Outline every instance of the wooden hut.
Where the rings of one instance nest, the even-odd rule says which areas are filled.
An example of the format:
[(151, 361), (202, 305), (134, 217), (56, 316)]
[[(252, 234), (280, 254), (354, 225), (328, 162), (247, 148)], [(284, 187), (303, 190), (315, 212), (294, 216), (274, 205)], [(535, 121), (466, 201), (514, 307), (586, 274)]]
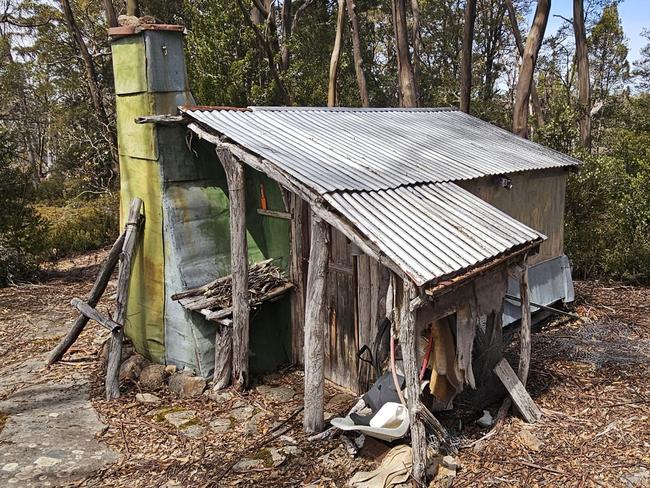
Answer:
[[(133, 336), (137, 348), (145, 353), (164, 343), (154, 356), (158, 361), (193, 366), (206, 377), (213, 372), (217, 385), (247, 385), (252, 361), (271, 353), (268, 344), (260, 350), (250, 346), (270, 327), (290, 345), (290, 359), (305, 366), (305, 428), (313, 433), (323, 428), (323, 387), (325, 378), (355, 391), (363, 391), (373, 378), (369, 367), (358, 360), (357, 350), (376, 341), (380, 322), (388, 316), (394, 341), (400, 342), (409, 398), (418, 399), (421, 338), (444, 320), (452, 332), (450, 359), (456, 372), (452, 395), (467, 385), (475, 389), (488, 388), (501, 355), (503, 323), (521, 317), (529, 331), (529, 295), (543, 303), (572, 299), (570, 272), (562, 249), (564, 200), (567, 172), (579, 162), (454, 109), (330, 108), (262, 107), (239, 108), (194, 106), (187, 89), (180, 30), (170, 25), (112, 29), (118, 115), (118, 131), (124, 202), (137, 195), (145, 201), (145, 236), (134, 271), (127, 334)], [(253, 304), (249, 301), (249, 266), (268, 259), (278, 259), (291, 284)], [(232, 305), (216, 312), (201, 306), (186, 292), (226, 275), (231, 278)], [(409, 401), (412, 435), (418, 446), (424, 435), (417, 400)], [(270, 314), (251, 318), (251, 305)], [(421, 450), (416, 450), (415, 466), (423, 462)], [(507, 292), (519, 298), (507, 301)]]

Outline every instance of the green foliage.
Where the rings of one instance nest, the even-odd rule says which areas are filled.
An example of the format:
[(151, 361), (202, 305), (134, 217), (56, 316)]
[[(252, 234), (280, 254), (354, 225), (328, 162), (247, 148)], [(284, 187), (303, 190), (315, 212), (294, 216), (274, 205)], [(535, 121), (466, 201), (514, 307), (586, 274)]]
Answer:
[(38, 264), (38, 257), (42, 249), (43, 238), (45, 230), (45, 225), (32, 206), (33, 196), (29, 176), (12, 163), (11, 157), (14, 151), (5, 133), (0, 130), (0, 200), (0, 267), (0, 287), (16, 280), (32, 278)]
[(119, 206), (117, 194), (106, 193), (95, 199), (68, 205), (64, 207), (38, 205), (37, 209), (39, 214), (48, 224), (48, 229), (44, 239), (44, 251), (49, 259), (53, 259), (68, 255), (102, 247), (111, 243), (116, 239), (119, 226)]

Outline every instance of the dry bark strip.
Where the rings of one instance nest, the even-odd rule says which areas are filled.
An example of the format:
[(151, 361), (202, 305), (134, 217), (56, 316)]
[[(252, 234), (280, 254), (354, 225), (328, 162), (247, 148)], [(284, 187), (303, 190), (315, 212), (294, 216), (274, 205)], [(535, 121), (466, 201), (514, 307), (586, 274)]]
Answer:
[(140, 227), (145, 218), (141, 215), (142, 199), (134, 198), (131, 202), (125, 230), (125, 236), (120, 259), (120, 265), (118, 275), (115, 321), (122, 326), (112, 331), (108, 356), (105, 390), (107, 400), (118, 398), (120, 394), (119, 389), (119, 374), (124, 336), (124, 327), (127, 315), (128, 298), (132, 266), (132, 259), (139, 235)]
[[(114, 243), (86, 300), (86, 303), (93, 308), (97, 305), (107, 286), (114, 269), (119, 259), (126, 233), (122, 233)], [(51, 352), (48, 361), (48, 366), (59, 361), (77, 339), (90, 319), (81, 313), (68, 333)]]

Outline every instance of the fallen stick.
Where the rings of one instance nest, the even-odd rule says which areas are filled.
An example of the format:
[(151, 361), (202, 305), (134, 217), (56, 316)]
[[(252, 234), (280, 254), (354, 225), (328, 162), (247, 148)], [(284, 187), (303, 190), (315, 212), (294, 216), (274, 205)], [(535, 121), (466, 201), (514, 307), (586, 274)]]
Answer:
[[(125, 237), (124, 231), (114, 243), (98, 276), (86, 300), (87, 304), (92, 307), (96, 306), (105, 290), (121, 253)], [(81, 313), (68, 333), (51, 352), (47, 362), (48, 366), (60, 360), (80, 335), (89, 319)]]

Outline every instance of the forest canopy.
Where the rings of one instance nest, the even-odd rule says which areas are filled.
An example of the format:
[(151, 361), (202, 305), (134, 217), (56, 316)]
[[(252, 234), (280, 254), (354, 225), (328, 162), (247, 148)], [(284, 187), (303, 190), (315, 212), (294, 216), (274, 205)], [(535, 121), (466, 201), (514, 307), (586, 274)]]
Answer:
[(117, 230), (117, 201), (118, 175), (111, 59), (107, 30), (123, 14), (148, 15), (161, 22), (187, 26), (186, 49), (192, 92), (198, 103), (208, 105), (453, 106), (586, 162), (580, 172), (570, 177), (567, 201), (566, 248), (577, 276), (646, 281), (650, 278), (650, 31), (643, 32), (648, 42), (635, 64), (628, 63), (628, 44), (618, 11), (618, 0), (573, 0), (573, 17), (564, 19), (553, 33), (547, 29), (550, 12), (549, 0), (217, 0), (169, 1), (5, 0), (0, 3), (0, 166), (3, 176), (2, 213), (0, 220), (0, 284), (27, 277), (39, 261), (100, 246), (110, 241)]

